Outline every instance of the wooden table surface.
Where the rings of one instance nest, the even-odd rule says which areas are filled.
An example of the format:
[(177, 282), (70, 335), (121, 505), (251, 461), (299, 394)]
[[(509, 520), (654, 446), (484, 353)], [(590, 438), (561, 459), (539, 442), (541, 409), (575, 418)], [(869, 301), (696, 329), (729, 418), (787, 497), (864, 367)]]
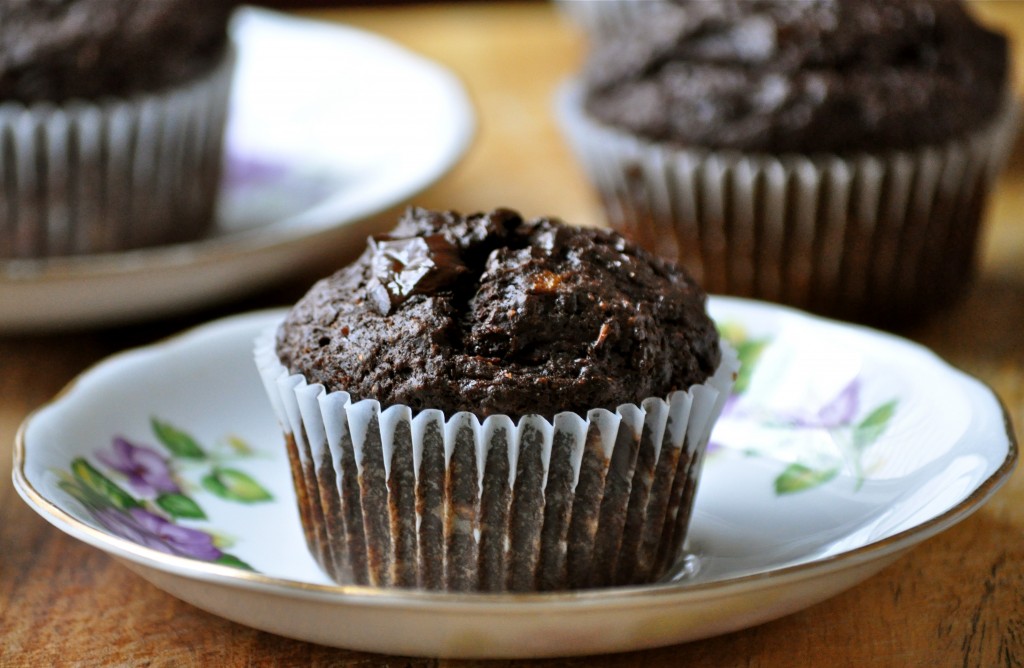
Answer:
[[(118, 328), (33, 335), (0, 336), (0, 666), (97, 665), (181, 666), (316, 665), (432, 665), (458, 662), (391, 658), (332, 649), (281, 638), (220, 619), (179, 601), (148, 584), (103, 553), (79, 543), (47, 524), (20, 501), (10, 482), (12, 441), (20, 421), (87, 366), (116, 351), (146, 343), (221, 315), (292, 302), (315, 277), (303, 275), (245, 300), (157, 322)], [(987, 505), (964, 522), (925, 543), (868, 581), (826, 602), (762, 626), (681, 646), (599, 658), (600, 665), (784, 666), (1024, 666), (1024, 468), (1020, 468)], [(583, 52), (580, 38), (545, 4), (445, 5), (317, 11), (309, 14), (377, 31), (451, 67), (466, 82), (479, 113), (478, 137), (469, 154), (449, 176), (414, 201), (425, 206), (471, 211), (507, 204), (529, 215), (554, 214), (581, 224), (601, 222), (597, 202), (568, 153), (551, 117), (551, 99), (556, 83), (578, 66)], [(987, 382), (1002, 397), (1019, 432), (1024, 419), (1024, 153), (1018, 149), (989, 212), (980, 277), (965, 300), (934, 322), (902, 334), (925, 344), (956, 365)], [(1016, 57), (1019, 87), (1024, 60), (1024, 1), (974, 3), (985, 17), (1021, 37)], [(582, 658), (549, 665), (591, 665), (596, 660)], [(339, 259), (350, 257), (352, 249), (339, 249)]]

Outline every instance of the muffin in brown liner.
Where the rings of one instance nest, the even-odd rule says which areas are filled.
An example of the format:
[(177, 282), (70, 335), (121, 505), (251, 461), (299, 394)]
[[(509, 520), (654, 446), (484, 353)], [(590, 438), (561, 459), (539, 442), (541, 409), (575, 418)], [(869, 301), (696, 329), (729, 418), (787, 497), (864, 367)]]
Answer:
[(220, 182), (223, 142), (234, 61), (233, 51), (228, 50), (217, 67), (199, 79), (166, 91), (92, 101), (74, 99), (63, 103), (39, 102), (29, 104), (6, 102), (0, 104), (0, 238), (0, 259), (35, 258), (107, 252), (197, 239), (212, 228)]
[(557, 106), (562, 127), (583, 168), (599, 194), (610, 225), (644, 247), (683, 265), (708, 292), (738, 295), (789, 304), (829, 316), (882, 325), (906, 324), (935, 311), (954, 300), (969, 283), (974, 271), (984, 205), (1011, 148), (1018, 123), (1018, 104), (1009, 99), (993, 123), (968, 137), (920, 150), (849, 156), (744, 154), (736, 151), (712, 151), (647, 141), (603, 124), (586, 115), (579, 83), (569, 83), (560, 91)]
[(970, 284), (985, 200), (1013, 143), (1018, 111), (1010, 85), (1007, 39), (974, 19), (967, 3), (951, 0), (818, 0), (796, 3), (785, 0), (669, 0), (645, 3), (613, 0), (573, 3), (568, 7), (592, 38), (584, 71), (558, 93), (557, 109), (565, 135), (602, 200), (610, 224), (641, 245), (685, 266), (708, 291), (779, 301), (830, 316), (889, 326), (905, 324), (937, 311)]

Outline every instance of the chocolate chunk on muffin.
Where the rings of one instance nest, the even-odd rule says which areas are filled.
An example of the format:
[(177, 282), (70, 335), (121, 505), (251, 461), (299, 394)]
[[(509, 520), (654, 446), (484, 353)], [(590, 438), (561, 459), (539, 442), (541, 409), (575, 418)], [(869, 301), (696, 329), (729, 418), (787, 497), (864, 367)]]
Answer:
[(667, 2), (649, 21), (637, 23), (643, 39), (636, 32), (598, 46), (588, 69), (587, 110), (597, 119), (654, 141), (667, 141), (710, 148), (770, 152), (849, 152), (885, 148), (898, 149), (943, 142), (990, 121), (1000, 108), (1008, 66), (1006, 38), (975, 23), (960, 3), (947, 0), (719, 0)]
[(410, 208), (395, 231), (373, 238), (358, 261), (317, 284), (293, 309), (279, 330), (277, 352), (287, 368), (330, 390), (343, 389), (356, 399), (375, 398), (383, 404), (438, 408), (449, 414), (465, 410), (480, 416), (541, 414), (549, 418), (561, 410), (584, 414), (591, 408), (609, 408), (682, 389), (705, 381), (719, 364), (718, 335), (705, 310), (705, 293), (681, 270), (607, 230), (572, 227), (548, 217), (527, 222), (509, 209), (468, 216)]

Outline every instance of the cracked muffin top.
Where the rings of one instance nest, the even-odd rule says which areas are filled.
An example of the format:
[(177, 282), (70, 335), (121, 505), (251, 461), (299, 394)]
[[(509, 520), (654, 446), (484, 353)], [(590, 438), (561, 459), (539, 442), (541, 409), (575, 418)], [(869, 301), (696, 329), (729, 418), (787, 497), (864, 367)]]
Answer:
[(597, 120), (647, 139), (709, 148), (774, 153), (851, 152), (911, 148), (940, 143), (982, 127), (997, 114), (1004, 98), (1009, 71), (1006, 38), (979, 25), (957, 0), (676, 0), (652, 5), (629, 31), (605, 42), (592, 53), (585, 75), (587, 111)]
[(469, 411), (480, 417), (502, 413), (515, 419), (527, 414), (552, 415), (567, 410), (583, 415), (591, 408), (612, 408), (699, 384), (712, 374), (720, 362), (719, 336), (705, 309), (706, 295), (678, 266), (659, 259), (611, 231), (570, 226), (550, 217), (527, 221), (514, 211), (502, 209), (468, 216), (410, 208), (392, 232), (372, 237), (359, 260), (319, 282), (294, 306), (278, 330), (276, 347), (281, 363), (310, 382), (349, 392), (354, 400), (373, 398), (383, 405), (406, 404), (414, 409), (435, 408), (446, 412)]

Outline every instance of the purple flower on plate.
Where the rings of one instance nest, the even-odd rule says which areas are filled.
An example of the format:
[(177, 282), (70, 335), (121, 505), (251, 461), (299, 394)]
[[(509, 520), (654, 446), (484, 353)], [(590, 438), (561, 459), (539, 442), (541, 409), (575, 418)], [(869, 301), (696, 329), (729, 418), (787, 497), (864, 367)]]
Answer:
[(724, 403), (720, 414), (720, 418), (725, 418), (736, 412), (740, 400), (740, 396), (736, 394), (730, 394)]
[(225, 180), (229, 185), (234, 187), (250, 185), (260, 185), (279, 180), (288, 172), (288, 166), (278, 162), (273, 162), (253, 156), (239, 154), (229, 151), (225, 169)]
[(849, 425), (857, 413), (859, 402), (860, 381), (856, 377), (834, 397), (815, 411), (802, 411), (792, 412), (782, 416), (781, 421), (790, 427), (812, 429), (831, 429)]
[(212, 536), (204, 532), (177, 525), (160, 516), (141, 508), (131, 508), (126, 511), (109, 507), (92, 510), (94, 517), (110, 531), (116, 535), (136, 543), (168, 554), (195, 558), (211, 562), (224, 554), (214, 545)]
[(122, 438), (118, 437), (113, 440), (112, 451), (96, 451), (97, 458), (109, 467), (127, 476), (129, 485), (138, 493), (156, 495), (164, 493), (180, 493), (180, 488), (173, 479), (168, 462), (160, 453), (150, 448), (135, 445)]
[[(730, 394), (725, 401), (719, 417), (720, 420), (728, 420), (732, 416), (737, 413), (737, 407), (740, 400), (740, 396), (736, 394)], [(724, 445), (720, 442), (715, 440), (715, 432), (713, 431), (705, 451), (705, 455), (711, 455), (723, 449)]]
[(853, 420), (858, 408), (859, 400), (860, 383), (859, 378), (854, 378), (841, 392), (828, 403), (819, 409), (817, 413), (817, 425), (826, 428), (832, 428), (849, 424)]

